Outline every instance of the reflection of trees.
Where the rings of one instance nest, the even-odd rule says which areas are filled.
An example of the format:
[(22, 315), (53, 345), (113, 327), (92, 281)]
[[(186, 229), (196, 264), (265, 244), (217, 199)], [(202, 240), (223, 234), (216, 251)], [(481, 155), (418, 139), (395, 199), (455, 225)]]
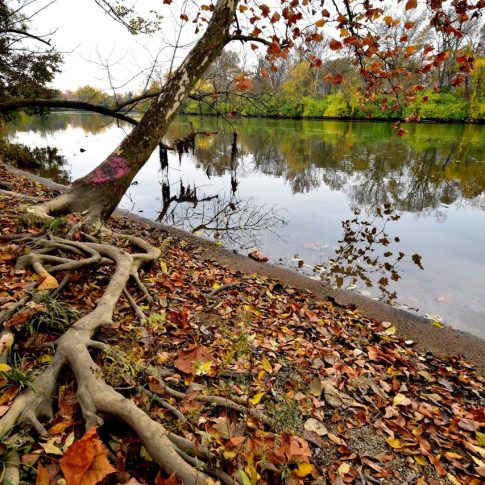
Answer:
[(94, 134), (102, 132), (112, 123), (117, 123), (110, 117), (91, 113), (61, 112), (57, 112), (51, 115), (30, 117), (24, 116), (18, 118), (12, 125), (12, 130), (26, 130), (43, 133), (49, 133), (55, 131), (61, 131), (70, 128), (82, 128), (86, 133)]
[[(442, 204), (462, 204), (485, 209), (485, 173), (483, 159), (485, 148), (484, 128), (476, 125), (417, 124), (408, 126), (409, 135), (401, 139), (395, 136), (387, 123), (373, 123), (330, 121), (242, 120), (226, 125), (216, 118), (181, 117), (173, 123), (166, 137), (166, 141), (183, 138), (187, 133), (190, 119), (197, 130), (218, 131), (217, 135), (208, 137), (198, 136), (194, 155), (196, 164), (210, 176), (238, 172), (240, 176), (254, 171), (286, 179), (294, 193), (309, 192), (324, 184), (331, 189), (346, 192), (353, 206), (365, 207), (369, 211), (376, 206), (391, 203), (398, 211), (433, 212), (439, 217), (438, 207)], [(106, 128), (108, 120), (98, 115), (71, 113), (57, 113), (46, 117), (38, 117), (28, 120), (20, 119), (18, 128), (51, 132), (69, 126), (79, 126), (93, 134)], [(231, 156), (232, 139), (235, 129), (238, 133), (239, 156), (236, 163)]]
[[(378, 287), (381, 300), (390, 303), (397, 299), (397, 292), (391, 288), (391, 281), (398, 281), (400, 277), (399, 273), (400, 265), (406, 261), (404, 253), (393, 248), (399, 241), (399, 237), (390, 237), (386, 231), (389, 222), (398, 220), (400, 216), (387, 203), (383, 208), (376, 207), (374, 215), (370, 220), (366, 220), (360, 216), (360, 209), (354, 209), (354, 218), (342, 221), (343, 234), (339, 244), (335, 249), (335, 254), (314, 267), (314, 272), (319, 275), (322, 280), (339, 288), (345, 286), (349, 289), (363, 286), (369, 288)], [(410, 258), (413, 263), (422, 269), (421, 258), (417, 253)]]
[[(162, 168), (162, 207), (157, 220), (196, 233), (218, 240), (229, 246), (240, 249), (248, 249), (256, 246), (261, 235), (270, 232), (278, 236), (278, 231), (286, 222), (277, 209), (257, 204), (251, 199), (243, 199), (238, 196), (237, 165), (237, 155), (239, 151), (237, 145), (237, 134), (233, 132), (231, 144), (229, 146), (229, 166), (225, 165), (218, 167), (231, 172), (229, 192), (212, 195), (201, 194), (195, 186), (185, 186), (181, 179), (177, 190), (173, 190), (177, 185), (170, 185), (168, 177), (168, 167)], [(209, 164), (204, 168), (208, 176), (212, 166)]]
[(261, 236), (265, 233), (272, 233), (277, 235), (279, 230), (286, 222), (277, 209), (263, 205), (259, 205), (253, 200), (220, 194), (216, 196), (205, 197), (194, 203), (184, 205), (177, 203), (172, 209), (167, 212), (163, 221), (177, 227), (221, 241), (228, 246), (243, 249), (256, 247)]
[[(395, 136), (387, 123), (278, 121), (270, 120), (242, 120), (238, 127), (240, 144), (244, 153), (251, 154), (252, 168), (265, 174), (285, 178), (295, 193), (311, 191), (323, 184), (334, 190), (341, 190), (349, 194), (351, 204), (369, 208), (390, 203), (396, 210), (413, 212), (432, 211), (439, 217), (438, 207), (442, 204), (463, 203), (484, 208), (481, 195), (485, 192), (485, 171), (481, 162), (485, 143), (480, 137), (483, 133), (483, 127), (471, 125), (409, 125), (410, 134), (402, 139)], [(210, 166), (219, 175), (227, 170), (229, 156), (224, 147), (229, 147), (228, 134), (221, 133), (212, 139), (212, 143), (196, 151), (197, 160), (204, 167)]]

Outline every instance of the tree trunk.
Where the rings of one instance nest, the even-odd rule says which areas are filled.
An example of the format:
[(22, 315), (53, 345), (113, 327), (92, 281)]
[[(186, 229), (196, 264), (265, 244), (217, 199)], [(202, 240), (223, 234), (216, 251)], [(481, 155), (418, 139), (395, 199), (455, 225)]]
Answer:
[(230, 39), (230, 26), (234, 18), (238, 0), (218, 0), (211, 19), (204, 34), (163, 88), (160, 95), (153, 101), (149, 109), (135, 128), (101, 164), (87, 175), (75, 181), (67, 192), (57, 198), (36, 207), (34, 213), (60, 215), (72, 212), (89, 212), (89, 219), (107, 219), (115, 209), (141, 167), (145, 164), (165, 133), (184, 100), (209, 66), (220, 54)]

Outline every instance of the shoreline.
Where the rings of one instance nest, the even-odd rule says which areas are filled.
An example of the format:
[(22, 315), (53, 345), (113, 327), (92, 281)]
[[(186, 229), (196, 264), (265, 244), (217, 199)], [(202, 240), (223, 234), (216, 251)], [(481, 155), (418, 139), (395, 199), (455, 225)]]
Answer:
[[(471, 125), (485, 125), (485, 119), (473, 120), (451, 120), (430, 118), (417, 121), (408, 121), (403, 118), (374, 118), (352, 117), (328, 117), (306, 116), (259, 115), (244, 115), (238, 114), (235, 119), (276, 120), (311, 121), (330, 121), (374, 123), (402, 123), (406, 125), (413, 124), (437, 124), (458, 125), (462, 124)], [(51, 113), (58, 113), (91, 114), (97, 116), (103, 116), (110, 117), (110, 116), (92, 112), (88, 110), (71, 109), (52, 109)], [(178, 116), (187, 116), (215, 118), (222, 117), (220, 114), (203, 113), (205, 114), (180, 112)], [(144, 111), (132, 111), (124, 112), (122, 114), (143, 116), (145, 113)], [(50, 113), (46, 113), (48, 116)]]
[[(485, 340), (466, 332), (448, 327), (440, 328), (435, 327), (425, 318), (407, 311), (350, 291), (338, 289), (334, 290), (322, 283), (289, 269), (268, 263), (260, 263), (240, 254), (236, 254), (229, 250), (215, 245), (209, 240), (204, 239), (182, 230), (167, 226), (118, 208), (115, 214), (123, 218), (137, 221), (166, 233), (176, 238), (188, 240), (203, 249), (201, 256), (205, 261), (221, 264), (245, 273), (252, 273), (276, 280), (287, 286), (309, 291), (313, 294), (316, 300), (329, 300), (337, 306), (346, 306), (355, 309), (365, 316), (382, 321), (389, 321), (396, 326), (397, 336), (405, 340), (413, 340), (415, 348), (443, 355), (459, 354), (471, 361), (481, 373), (485, 375)], [(65, 190), (65, 186), (5, 164), (6, 169), (14, 175), (24, 177), (54, 189)]]

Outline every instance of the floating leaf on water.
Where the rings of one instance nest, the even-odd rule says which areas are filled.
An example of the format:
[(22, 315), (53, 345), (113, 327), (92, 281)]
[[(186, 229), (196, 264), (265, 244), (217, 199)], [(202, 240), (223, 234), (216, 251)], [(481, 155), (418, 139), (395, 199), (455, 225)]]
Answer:
[(414, 254), (413, 256), (412, 254), (412, 259), (413, 263), (417, 265), (420, 269), (424, 269), (421, 262), (422, 257), (420, 255), (416, 254)]

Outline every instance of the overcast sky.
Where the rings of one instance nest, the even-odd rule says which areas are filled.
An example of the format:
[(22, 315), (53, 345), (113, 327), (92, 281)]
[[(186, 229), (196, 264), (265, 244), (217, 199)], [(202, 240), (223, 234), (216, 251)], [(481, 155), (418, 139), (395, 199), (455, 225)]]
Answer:
[[(92, 0), (58, 0), (33, 18), (32, 26), (36, 33), (43, 34), (56, 30), (51, 37), (54, 45), (63, 52), (64, 62), (61, 73), (56, 76), (54, 86), (62, 90), (73, 89), (88, 84), (103, 89), (109, 89), (110, 85), (106, 69), (96, 64), (100, 62), (98, 54), (103, 58), (118, 63), (112, 68), (113, 84), (123, 91), (137, 90), (142, 86), (144, 76), (139, 75), (125, 86), (120, 87), (127, 81), (151, 65), (153, 58), (159, 54), (159, 59), (162, 69), (168, 69), (173, 49), (166, 49), (159, 53), (160, 48), (164, 43), (162, 37), (143, 35), (133, 36), (123, 26), (112, 19)], [(177, 30), (172, 18), (172, 25), (170, 29), (165, 29), (163, 35), (173, 42)], [(39, 9), (39, 3), (31, 4)]]

